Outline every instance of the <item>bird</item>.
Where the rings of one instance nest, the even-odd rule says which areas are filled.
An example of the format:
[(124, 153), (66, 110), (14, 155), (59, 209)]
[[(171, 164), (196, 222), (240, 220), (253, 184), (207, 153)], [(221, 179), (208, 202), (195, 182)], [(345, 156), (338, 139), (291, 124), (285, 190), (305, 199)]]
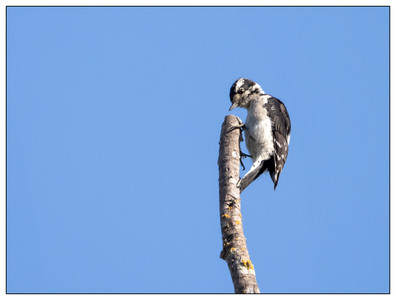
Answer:
[(276, 190), (279, 178), (285, 164), (287, 158), (290, 140), (291, 124), (290, 118), (286, 107), (282, 101), (270, 95), (265, 93), (259, 84), (247, 78), (239, 78), (233, 84), (230, 90), (230, 94), (231, 106), (228, 111), (238, 107), (247, 109), (247, 117), (245, 123), (240, 126), (245, 135), (246, 146), (253, 161), (253, 163), (250, 169), (237, 184), (241, 192), (264, 172), (268, 171), (274, 184), (274, 190)]

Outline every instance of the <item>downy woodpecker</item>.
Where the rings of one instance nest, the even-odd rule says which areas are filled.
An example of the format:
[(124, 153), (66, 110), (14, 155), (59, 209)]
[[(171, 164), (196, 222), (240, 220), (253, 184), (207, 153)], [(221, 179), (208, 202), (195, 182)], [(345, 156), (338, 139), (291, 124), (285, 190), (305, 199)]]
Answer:
[(291, 123), (289, 117), (286, 107), (280, 100), (265, 93), (257, 83), (245, 78), (239, 78), (232, 86), (230, 90), (230, 99), (232, 104), (229, 110), (238, 107), (246, 108), (248, 112), (245, 123), (242, 127), (245, 133), (246, 146), (253, 160), (253, 164), (251, 168), (238, 183), (241, 191), (242, 191), (265, 171), (269, 171), (275, 190), (281, 173), (287, 157), (290, 138)]

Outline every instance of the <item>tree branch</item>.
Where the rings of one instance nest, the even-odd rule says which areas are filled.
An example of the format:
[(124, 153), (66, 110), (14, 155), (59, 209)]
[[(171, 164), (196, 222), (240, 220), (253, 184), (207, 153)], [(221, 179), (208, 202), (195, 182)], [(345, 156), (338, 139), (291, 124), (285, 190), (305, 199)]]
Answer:
[(220, 257), (226, 261), (228, 265), (234, 285), (235, 293), (260, 293), (256, 280), (254, 268), (249, 256), (246, 243), (246, 239), (243, 232), (242, 222), (240, 190), (236, 185), (239, 179), (240, 148), (241, 132), (238, 128), (242, 122), (235, 115), (226, 116), (222, 126), (220, 141), (219, 157), (218, 161), (219, 171), (219, 187), (220, 209), (220, 216), (223, 246)]

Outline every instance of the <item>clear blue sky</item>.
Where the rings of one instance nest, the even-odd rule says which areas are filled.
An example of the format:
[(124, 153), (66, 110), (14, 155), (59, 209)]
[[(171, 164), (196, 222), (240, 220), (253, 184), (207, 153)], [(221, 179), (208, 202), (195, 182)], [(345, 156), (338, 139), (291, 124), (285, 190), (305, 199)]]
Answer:
[[(256, 180), (242, 195), (243, 226), (259, 286), (263, 293), (379, 293), (388, 292), (389, 239), (389, 8), (314, 8), (310, 7), (212, 8), (86, 8), (8, 7), (7, 13), (7, 292), (146, 293), (233, 293), (232, 281), (226, 263), (218, 257), (222, 248), (219, 216), (217, 163), (220, 129), (229, 107), (229, 88), (241, 76), (257, 81), (266, 92), (282, 100), (287, 106), (292, 122), (291, 142), (288, 159), (275, 192), (268, 173)], [(244, 120), (247, 112), (237, 109), (231, 112)]]

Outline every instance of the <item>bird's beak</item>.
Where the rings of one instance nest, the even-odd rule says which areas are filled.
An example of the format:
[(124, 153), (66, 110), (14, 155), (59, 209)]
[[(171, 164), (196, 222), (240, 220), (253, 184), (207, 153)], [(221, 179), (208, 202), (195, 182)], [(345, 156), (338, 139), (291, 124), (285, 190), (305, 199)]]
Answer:
[(233, 102), (235, 103), (232, 103), (231, 107), (229, 108), (229, 112), (230, 111), (236, 107), (237, 107), (237, 102)]

